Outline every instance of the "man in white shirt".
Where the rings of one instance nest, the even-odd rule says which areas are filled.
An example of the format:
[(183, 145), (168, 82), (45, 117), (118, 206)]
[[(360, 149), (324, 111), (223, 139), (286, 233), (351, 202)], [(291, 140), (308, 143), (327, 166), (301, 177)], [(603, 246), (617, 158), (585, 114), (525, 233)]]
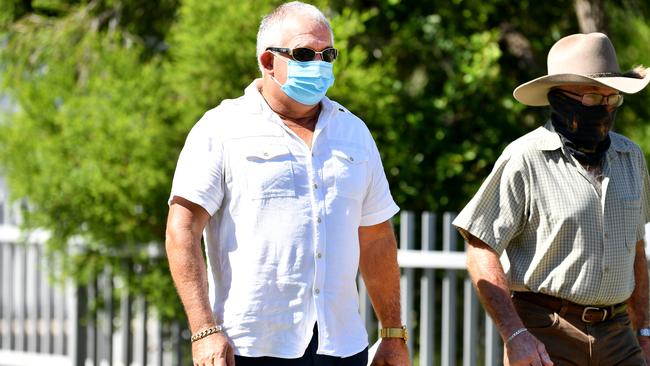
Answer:
[[(298, 2), (283, 4), (261, 21), (256, 52), (263, 78), (254, 80), (239, 99), (227, 100), (205, 114), (189, 134), (178, 161), (171, 194), (167, 233), (167, 251), (170, 269), (188, 317), (192, 338), (194, 365), (367, 365), (368, 337), (359, 314), (356, 275), (360, 271), (383, 329), (383, 338), (372, 364), (377, 365), (407, 365), (406, 331), (400, 320), (399, 270), (396, 259), (396, 242), (389, 220), (399, 209), (392, 199), (376, 145), (363, 121), (324, 95), (333, 82), (332, 67), (337, 55), (329, 22), (316, 7)], [(200, 247), (204, 237), (207, 267)]]

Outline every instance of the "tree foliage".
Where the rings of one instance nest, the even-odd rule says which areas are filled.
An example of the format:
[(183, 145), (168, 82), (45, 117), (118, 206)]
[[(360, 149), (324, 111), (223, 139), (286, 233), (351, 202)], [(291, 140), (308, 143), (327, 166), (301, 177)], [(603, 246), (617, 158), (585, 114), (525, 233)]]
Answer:
[[(107, 266), (125, 275), (136, 267), (138, 275), (129, 277), (129, 286), (144, 293), (168, 315), (179, 314), (177, 304), (167, 301), (173, 290), (164, 260), (151, 254), (163, 252), (166, 201), (177, 156), (190, 127), (206, 111), (224, 99), (237, 97), (259, 72), (255, 58), (255, 38), (260, 19), (280, 1), (120, 0), (71, 1), (67, 0), (1, 1), (0, 6), (0, 81), (3, 93), (15, 107), (0, 119), (0, 174), (7, 178), (14, 198), (27, 201), (26, 226), (46, 228), (53, 234), (48, 248), (67, 273), (86, 281)], [(546, 73), (546, 52), (562, 36), (580, 31), (573, 1), (448, 0), (423, 2), (414, 0), (333, 0), (315, 2), (331, 19), (340, 56), (335, 65), (336, 82), (329, 95), (365, 120), (377, 140), (393, 194), (402, 208), (413, 210), (458, 210), (476, 190), (507, 142), (543, 123), (547, 116), (544, 108), (527, 108), (514, 101), (511, 92), (518, 84)], [(650, 27), (645, 23), (650, 7), (642, 1), (599, 1), (623, 68), (630, 68), (635, 62), (650, 63)], [(616, 126), (650, 151), (650, 115), (647, 92), (627, 98)]]

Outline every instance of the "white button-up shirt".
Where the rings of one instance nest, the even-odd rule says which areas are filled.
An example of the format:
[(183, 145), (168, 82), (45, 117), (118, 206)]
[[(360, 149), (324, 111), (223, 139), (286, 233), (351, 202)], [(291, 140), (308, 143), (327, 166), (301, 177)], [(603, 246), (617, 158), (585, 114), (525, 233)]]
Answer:
[(314, 322), (318, 322), (319, 339), (318, 354), (346, 357), (362, 351), (368, 344), (367, 335), (360, 315), (356, 282), (359, 260), (358, 227), (379, 224), (389, 219), (399, 210), (391, 196), (378, 151), (369, 131), (362, 121), (337, 103), (325, 97), (313, 137), (311, 149), (267, 106), (254, 81), (245, 91), (245, 95), (237, 99), (224, 101), (216, 108), (207, 112), (193, 128), (181, 153), (174, 178), (171, 196), (179, 196), (202, 206), (211, 216), (204, 233), (208, 264), (210, 302), (217, 319), (222, 319), (239, 355), (254, 357), (264, 356), (295, 358), (302, 356), (312, 336)]

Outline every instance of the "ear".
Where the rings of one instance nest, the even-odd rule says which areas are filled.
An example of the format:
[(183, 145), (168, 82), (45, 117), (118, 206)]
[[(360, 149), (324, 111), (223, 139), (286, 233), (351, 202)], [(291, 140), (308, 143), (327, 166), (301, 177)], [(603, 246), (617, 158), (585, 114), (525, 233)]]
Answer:
[(274, 55), (270, 52), (266, 51), (260, 55), (259, 59), (262, 66), (266, 71), (273, 71), (274, 67), (273, 63), (274, 59)]

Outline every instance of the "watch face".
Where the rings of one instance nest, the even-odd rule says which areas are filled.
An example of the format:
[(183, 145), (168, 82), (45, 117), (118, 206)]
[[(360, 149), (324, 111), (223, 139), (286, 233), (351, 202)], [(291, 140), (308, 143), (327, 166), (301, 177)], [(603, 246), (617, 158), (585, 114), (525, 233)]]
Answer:
[(649, 337), (650, 337), (650, 328), (641, 328), (638, 333), (639, 333), (640, 336)]

